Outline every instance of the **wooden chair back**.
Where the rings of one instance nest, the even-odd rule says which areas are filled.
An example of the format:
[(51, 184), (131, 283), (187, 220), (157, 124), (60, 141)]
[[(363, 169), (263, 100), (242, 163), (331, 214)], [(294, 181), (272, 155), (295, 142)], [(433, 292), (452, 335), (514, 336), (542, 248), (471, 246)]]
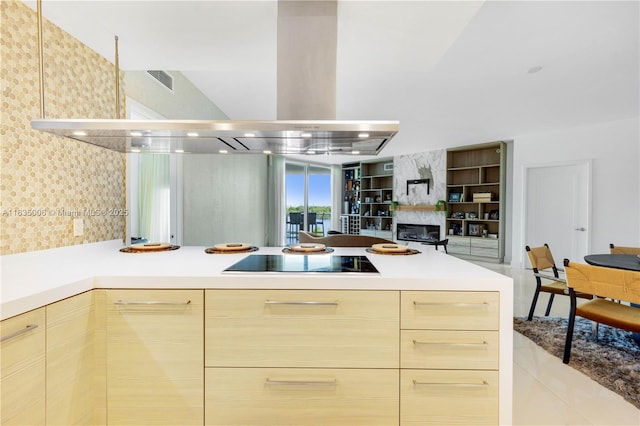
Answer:
[(614, 246), (614, 244), (610, 244), (610, 254), (640, 254), (640, 247), (620, 246)]
[[(567, 278), (568, 286), (577, 291), (591, 294), (605, 298), (610, 298), (623, 301), (640, 304), (640, 272), (596, 266), (592, 265), (569, 262), (565, 259), (565, 271)], [(640, 310), (638, 314), (640, 316)]]

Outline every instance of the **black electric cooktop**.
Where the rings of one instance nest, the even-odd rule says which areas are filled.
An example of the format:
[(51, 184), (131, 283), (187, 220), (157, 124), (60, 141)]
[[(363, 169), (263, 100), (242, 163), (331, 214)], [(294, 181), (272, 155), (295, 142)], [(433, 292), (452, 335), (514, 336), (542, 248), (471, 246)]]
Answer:
[(284, 272), (288, 273), (307, 272), (332, 273), (378, 273), (378, 271), (366, 256), (356, 255), (268, 255), (256, 255), (249, 255), (233, 265), (225, 269), (224, 272)]

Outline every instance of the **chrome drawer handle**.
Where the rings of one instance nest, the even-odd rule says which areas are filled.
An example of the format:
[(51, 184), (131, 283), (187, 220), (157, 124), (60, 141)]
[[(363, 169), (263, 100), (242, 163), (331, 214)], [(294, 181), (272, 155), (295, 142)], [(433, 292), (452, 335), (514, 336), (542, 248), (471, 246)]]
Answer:
[(488, 342), (484, 341), (480, 342), (429, 342), (413, 340), (413, 344), (416, 345), (436, 345), (459, 346), (487, 346)]
[(183, 305), (188, 305), (192, 302), (189, 299), (185, 302), (176, 302), (154, 301), (140, 301), (130, 302), (119, 300), (113, 303), (116, 305), (170, 305), (174, 306), (178, 305), (182, 306)]
[(38, 328), (38, 324), (28, 324), (24, 328), (17, 331), (9, 334), (0, 338), (0, 342), (3, 342), (10, 339), (26, 333), (36, 328)]
[(335, 386), (338, 384), (336, 379), (329, 381), (306, 381), (272, 380), (268, 378), (265, 380), (265, 384), (268, 385), (286, 386), (290, 385), (321, 386)]
[(318, 301), (278, 301), (266, 300), (265, 303), (267, 305), (312, 305), (321, 306), (326, 305), (335, 306), (339, 305), (337, 301), (332, 302)]
[(420, 382), (414, 379), (413, 382), (414, 386), (436, 386), (459, 387), (484, 387), (489, 386), (488, 382), (484, 381), (480, 383), (457, 383), (435, 382)]
[(455, 303), (449, 303), (427, 302), (421, 302), (415, 301), (413, 302), (414, 306), (459, 306), (457, 307), (466, 306), (482, 306), (489, 305), (489, 303), (487, 302), (477, 302), (461, 303), (463, 302)]

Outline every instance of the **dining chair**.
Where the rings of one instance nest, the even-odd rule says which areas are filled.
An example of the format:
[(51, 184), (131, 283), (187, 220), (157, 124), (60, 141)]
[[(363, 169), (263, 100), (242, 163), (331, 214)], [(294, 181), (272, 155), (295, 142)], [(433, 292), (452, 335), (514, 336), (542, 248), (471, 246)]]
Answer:
[(620, 246), (614, 246), (614, 244), (610, 244), (610, 254), (636, 254), (640, 255), (640, 247)]
[[(640, 272), (577, 263), (573, 263), (565, 258), (564, 263), (568, 284), (570, 300), (570, 307), (563, 359), (563, 363), (569, 363), (571, 353), (573, 333), (575, 324), (575, 317), (578, 316), (613, 327), (640, 334), (640, 308), (634, 307), (626, 303), (640, 304)], [(597, 296), (591, 300), (577, 305), (577, 292), (589, 293)], [(614, 302), (618, 299), (624, 303)]]
[(287, 228), (288, 233), (288, 237), (291, 241), (296, 238), (298, 233), (302, 228), (303, 220), (303, 216), (301, 212), (290, 212), (288, 217)]
[(318, 234), (318, 229), (322, 227), (322, 234), (320, 235), (324, 236), (325, 233), (324, 226), (325, 212), (321, 212), (317, 217), (314, 228), (314, 233)]
[[(550, 293), (549, 299), (544, 316), (549, 316), (555, 295), (561, 295), (568, 296), (569, 293), (565, 278), (560, 277), (560, 272), (565, 272), (561, 269), (557, 268), (548, 244), (542, 246), (536, 247), (525, 246), (531, 264), (536, 281), (536, 288), (534, 293), (527, 320), (532, 320), (538, 299), (541, 292)], [(576, 297), (591, 299), (593, 295), (581, 293), (576, 293)]]

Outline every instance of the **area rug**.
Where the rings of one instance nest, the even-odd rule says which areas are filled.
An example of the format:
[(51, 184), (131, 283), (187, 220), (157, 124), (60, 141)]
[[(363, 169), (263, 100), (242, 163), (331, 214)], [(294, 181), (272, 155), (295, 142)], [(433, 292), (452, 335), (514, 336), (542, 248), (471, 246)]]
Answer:
[[(591, 330), (591, 321), (578, 317), (576, 320), (570, 361), (568, 365), (583, 373), (605, 387), (620, 395), (629, 402), (640, 409), (640, 346), (632, 337), (632, 333), (603, 325), (599, 325), (598, 341), (593, 341)], [(523, 318), (514, 318), (514, 330), (522, 334), (553, 355), (562, 359), (567, 329), (567, 319), (552, 317), (534, 317), (531, 322)]]

